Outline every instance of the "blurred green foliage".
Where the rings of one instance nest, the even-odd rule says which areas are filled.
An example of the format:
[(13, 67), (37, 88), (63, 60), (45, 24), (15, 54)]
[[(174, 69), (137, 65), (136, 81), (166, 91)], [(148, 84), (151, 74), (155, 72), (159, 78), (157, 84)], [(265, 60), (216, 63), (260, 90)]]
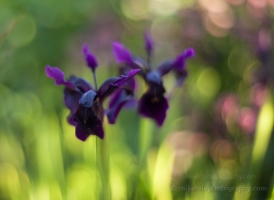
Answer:
[[(163, 127), (157, 128), (152, 121), (140, 118), (134, 110), (123, 110), (114, 126), (105, 125), (110, 142), (110, 186), (112, 199), (158, 199), (162, 200), (177, 199), (274, 199), (273, 178), (274, 161), (273, 104), (273, 1), (237, 0), (168, 0), (111, 0), (107, 1), (69, 0), (54, 1), (50, 0), (37, 1), (33, 0), (0, 0), (0, 7), (0, 200), (15, 199), (51, 200), (98, 199), (103, 190), (97, 165), (95, 137), (91, 137), (84, 143), (75, 138), (74, 128), (65, 121), (69, 111), (63, 106), (63, 90), (45, 76), (44, 67), (48, 64), (59, 67), (64, 71), (67, 78), (70, 74), (81, 75), (92, 82), (91, 73), (85, 68), (81, 48), (84, 43), (88, 43), (99, 62), (100, 66), (97, 71), (99, 85), (106, 78), (116, 74), (116, 65), (112, 54), (111, 45), (112, 41), (120, 41), (136, 55), (146, 56), (143, 50), (143, 33), (146, 29), (151, 32), (156, 44), (153, 62), (157, 64), (166, 58), (173, 58), (187, 47), (194, 47), (197, 56), (187, 64), (189, 76), (183, 86), (173, 91), (167, 118)], [(168, 92), (171, 90), (175, 81), (171, 74), (163, 79)], [(140, 97), (145, 89), (143, 83), (137, 78), (139, 85), (136, 97)]]

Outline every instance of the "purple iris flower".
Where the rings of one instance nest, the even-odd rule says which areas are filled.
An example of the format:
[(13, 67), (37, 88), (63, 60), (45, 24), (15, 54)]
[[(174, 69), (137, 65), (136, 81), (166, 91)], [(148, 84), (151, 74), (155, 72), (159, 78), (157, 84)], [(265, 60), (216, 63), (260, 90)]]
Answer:
[(164, 75), (170, 72), (174, 72), (177, 79), (176, 85), (180, 86), (187, 75), (186, 66), (186, 60), (193, 57), (195, 53), (193, 49), (191, 48), (186, 49), (183, 53), (179, 54), (174, 60), (166, 60), (161, 63), (154, 69), (152, 69), (151, 64), (151, 58), (153, 51), (153, 42), (151, 36), (147, 33), (145, 33), (145, 47), (147, 54), (147, 61), (146, 61), (139, 57), (133, 56), (131, 54), (122, 44), (118, 43), (113, 43), (113, 51), (117, 62), (121, 64), (124, 71), (132, 69), (140, 69), (139, 75), (144, 79), (148, 87), (147, 91), (143, 95), (140, 99), (138, 105), (138, 113), (143, 116), (154, 119), (159, 127), (163, 124), (166, 117), (166, 113), (169, 107), (168, 100), (164, 95), (165, 93), (165, 89), (163, 85), (162, 78)]
[(118, 99), (110, 101), (109, 109), (106, 111), (109, 121), (115, 122), (117, 116), (124, 104), (130, 99), (127, 94), (123, 88), (127, 85), (129, 80), (133, 77), (140, 71), (139, 69), (131, 70), (127, 76), (116, 77), (112, 77), (103, 82), (101, 86), (97, 90), (97, 86), (95, 73), (95, 69), (97, 66), (97, 62), (95, 58), (89, 51), (87, 46), (83, 46), (83, 52), (86, 59), (87, 66), (92, 70), (95, 80), (95, 88), (93, 88), (91, 84), (83, 78), (72, 76), (67, 80), (65, 80), (63, 72), (58, 68), (54, 67), (46, 66), (45, 70), (48, 77), (54, 79), (56, 85), (65, 85), (64, 94), (64, 101), (66, 106), (70, 111), (68, 118), (68, 122), (72, 125), (76, 127), (76, 131), (75, 131), (77, 138), (83, 141), (87, 139), (89, 135), (95, 135), (103, 139), (104, 135), (103, 123), (102, 123), (105, 112), (102, 105), (105, 99), (117, 91), (120, 94)]

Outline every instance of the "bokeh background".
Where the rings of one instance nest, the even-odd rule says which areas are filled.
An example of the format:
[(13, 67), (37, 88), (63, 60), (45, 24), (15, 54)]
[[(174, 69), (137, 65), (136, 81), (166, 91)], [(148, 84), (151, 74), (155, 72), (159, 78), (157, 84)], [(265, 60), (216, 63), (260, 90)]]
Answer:
[[(109, 76), (117, 75), (117, 65), (112, 54), (112, 41), (122, 42), (133, 54), (145, 57), (143, 35), (144, 31), (150, 31), (155, 43), (155, 50), (153, 60), (154, 66), (167, 58), (174, 58), (187, 47), (193, 47), (197, 55), (187, 63), (188, 76), (183, 86), (173, 91), (166, 121), (162, 128), (157, 128), (153, 121), (139, 117), (134, 109), (121, 112), (115, 125), (105, 127), (110, 138), (110, 179), (111, 197), (118, 200), (129, 199), (233, 199), (237, 200), (252, 199), (274, 199), (273, 176), (274, 165), (273, 98), (273, 38), (274, 0), (107, 0), (103, 1), (87, 0), (42, 0), (0, 0), (0, 7), (0, 200), (48, 200), (99, 199), (104, 189), (101, 183), (96, 160), (95, 137), (91, 137), (85, 142), (79, 141), (74, 134), (74, 127), (67, 124), (66, 117), (69, 112), (63, 104), (63, 88), (55, 86), (53, 81), (45, 76), (45, 64), (60, 67), (68, 77), (72, 74), (83, 77), (92, 82), (92, 75), (85, 65), (81, 49), (83, 44), (87, 42), (100, 65), (97, 71), (99, 85)], [(175, 81), (171, 73), (163, 79), (165, 86), (169, 92)], [(143, 82), (137, 78), (139, 85), (136, 97), (140, 97), (145, 88)]]

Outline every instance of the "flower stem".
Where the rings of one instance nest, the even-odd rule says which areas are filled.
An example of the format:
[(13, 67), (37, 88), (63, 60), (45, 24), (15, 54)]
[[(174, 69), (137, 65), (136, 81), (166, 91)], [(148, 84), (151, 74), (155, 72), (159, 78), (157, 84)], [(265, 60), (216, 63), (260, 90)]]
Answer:
[[(110, 200), (111, 198), (110, 179), (109, 160), (110, 155), (109, 154), (109, 135), (107, 131), (103, 140), (98, 137), (96, 137), (96, 146), (97, 160), (97, 164), (99, 173), (101, 180), (101, 184), (100, 199), (103, 200)], [(105, 130), (107, 130), (106, 126), (105, 125)]]
[(95, 90), (96, 92), (98, 88), (97, 84), (97, 81), (95, 69), (92, 69), (93, 78), (94, 80)]
[[(139, 135), (139, 160), (138, 167), (136, 171), (136, 175), (137, 179), (133, 184), (135, 189), (132, 196), (132, 199), (142, 199), (144, 186), (141, 179), (141, 175), (144, 170), (146, 167), (146, 161), (149, 150), (153, 142), (153, 133), (154, 127), (153, 123), (149, 120), (147, 119), (141, 118), (140, 122)], [(149, 177), (145, 178), (145, 182), (149, 184)]]
[(141, 118), (140, 122), (139, 145), (139, 161), (141, 166), (144, 165), (148, 151), (152, 143), (153, 138), (153, 125), (151, 121), (150, 120)]

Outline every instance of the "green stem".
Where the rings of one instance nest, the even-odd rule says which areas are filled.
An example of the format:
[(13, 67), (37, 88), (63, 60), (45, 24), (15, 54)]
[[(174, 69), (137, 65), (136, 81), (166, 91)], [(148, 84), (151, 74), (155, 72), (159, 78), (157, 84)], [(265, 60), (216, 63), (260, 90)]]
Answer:
[(141, 121), (140, 126), (140, 130), (139, 137), (140, 135), (139, 142), (139, 160), (141, 167), (144, 165), (148, 151), (152, 143), (153, 135), (153, 131), (154, 127), (152, 123), (149, 119), (143, 119), (143, 118), (139, 121)]
[[(111, 198), (110, 178), (109, 161), (110, 156), (109, 149), (109, 136), (108, 131), (106, 131), (105, 136), (103, 140), (98, 137), (96, 139), (96, 147), (97, 159), (97, 163), (99, 174), (101, 179), (101, 183), (100, 198), (102, 200), (110, 200)], [(105, 130), (107, 130), (106, 126), (105, 125)]]
[(136, 179), (134, 185), (135, 188), (132, 199), (141, 199), (144, 195), (144, 185), (145, 183), (145, 188), (149, 188), (149, 179), (143, 180), (142, 179), (141, 175), (143, 171), (146, 167), (146, 161), (148, 152), (153, 142), (153, 134), (154, 126), (152, 121), (151, 120), (142, 118), (140, 121), (139, 143), (139, 160)]
[(94, 81), (95, 91), (97, 91), (98, 90), (97, 81), (95, 69), (93, 70), (92, 71)]

